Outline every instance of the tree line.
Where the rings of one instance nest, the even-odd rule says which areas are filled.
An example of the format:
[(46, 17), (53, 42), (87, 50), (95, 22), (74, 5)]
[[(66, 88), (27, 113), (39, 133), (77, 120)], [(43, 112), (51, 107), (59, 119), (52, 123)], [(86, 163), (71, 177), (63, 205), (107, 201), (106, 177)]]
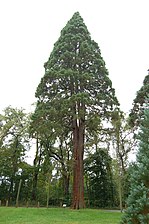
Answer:
[[(143, 114), (144, 107), (149, 91), (149, 74), (145, 78), (142, 87), (137, 93), (130, 113), (128, 117), (120, 110), (120, 106), (110, 79), (109, 74), (97, 43), (91, 39), (90, 34), (79, 13), (77, 11), (62, 30), (58, 41), (56, 42), (48, 60), (44, 65), (45, 73), (38, 86), (35, 95), (37, 99), (36, 107), (33, 113), (28, 114), (22, 109), (7, 107), (0, 116), (0, 198), (3, 204), (7, 201), (11, 204), (16, 204), (17, 198), (22, 204), (29, 203), (34, 206), (38, 202), (44, 206), (66, 204), (74, 209), (89, 207), (113, 208), (118, 206), (122, 210), (125, 205), (125, 200), (129, 194), (130, 176), (132, 165), (129, 164), (129, 156), (131, 152), (137, 148), (138, 141), (136, 137)], [(33, 164), (27, 163), (25, 159), (28, 151), (34, 147), (35, 149)]]

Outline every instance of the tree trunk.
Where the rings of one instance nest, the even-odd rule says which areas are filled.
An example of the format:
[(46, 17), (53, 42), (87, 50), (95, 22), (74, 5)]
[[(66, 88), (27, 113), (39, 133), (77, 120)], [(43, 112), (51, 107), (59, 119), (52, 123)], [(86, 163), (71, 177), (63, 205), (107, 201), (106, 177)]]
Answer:
[(48, 208), (49, 206), (49, 202), (50, 194), (50, 190), (51, 176), (49, 172), (48, 176), (48, 180), (47, 189), (47, 203), (46, 207)]
[(35, 201), (37, 200), (37, 186), (38, 174), (35, 170), (34, 172), (33, 179), (32, 193), (32, 200)]
[(32, 196), (31, 196), (33, 201), (37, 201), (37, 185), (38, 179), (39, 169), (41, 158), (41, 151), (39, 147), (38, 137), (37, 135), (36, 144), (36, 153), (34, 161), (34, 168), (33, 177), (32, 192)]
[[(62, 172), (63, 184), (63, 188), (64, 196), (65, 200), (69, 199), (69, 191), (70, 175), (70, 171), (69, 166), (65, 161), (63, 153), (62, 145), (62, 141), (61, 140), (60, 148), (60, 152), (61, 158), (60, 162), (62, 167), (62, 171), (61, 174)], [(69, 151), (67, 154), (67, 160), (69, 163)], [(67, 147), (66, 150), (68, 150)]]
[(13, 191), (14, 181), (14, 177), (12, 176), (10, 180), (10, 186), (8, 196), (9, 203), (11, 200), (12, 198), (13, 200)]
[(16, 201), (16, 207), (18, 207), (19, 203), (19, 198), (20, 192), (22, 181), (22, 180), (21, 178), (19, 184), (18, 189)]
[(73, 159), (74, 161), (73, 166), (73, 195), (72, 208), (75, 209), (85, 208), (84, 195), (84, 166), (83, 162), (84, 148), (84, 122), (80, 120), (77, 122), (78, 120), (76, 119), (74, 120), (73, 121)]
[(63, 175), (63, 185), (64, 195), (65, 199), (68, 199), (69, 197), (69, 186), (70, 178), (70, 174), (67, 174)]

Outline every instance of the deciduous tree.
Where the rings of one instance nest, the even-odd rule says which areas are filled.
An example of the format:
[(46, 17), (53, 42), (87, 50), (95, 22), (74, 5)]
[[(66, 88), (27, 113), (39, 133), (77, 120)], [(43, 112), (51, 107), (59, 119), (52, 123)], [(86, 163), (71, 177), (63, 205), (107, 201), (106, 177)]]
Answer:
[(17, 176), (21, 167), (21, 163), (24, 161), (25, 153), (29, 148), (29, 144), (28, 125), (29, 121), (28, 117), (23, 110), (24, 109), (18, 109), (10, 107), (7, 107), (4, 111), (4, 113), (0, 115), (0, 119), (1, 124), (0, 131), (0, 142), (1, 140), (0, 147), (0, 176), (3, 180), (3, 185), (5, 185), (4, 182), (5, 182), (7, 186), (7, 189), (9, 185), (9, 189), (7, 192), (7, 196), (10, 200), (10, 198), (14, 199), (15, 183), (17, 179), (16, 175)]

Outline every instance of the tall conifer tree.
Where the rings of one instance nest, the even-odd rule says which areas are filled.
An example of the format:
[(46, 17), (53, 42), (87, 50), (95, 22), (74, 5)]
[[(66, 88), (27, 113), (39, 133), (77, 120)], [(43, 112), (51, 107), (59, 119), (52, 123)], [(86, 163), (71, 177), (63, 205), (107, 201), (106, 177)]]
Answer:
[(49, 59), (45, 64), (45, 74), (37, 88), (36, 95), (38, 100), (34, 118), (40, 121), (44, 126), (49, 125), (51, 133), (58, 138), (65, 129), (67, 135), (71, 132), (73, 147), (73, 189), (72, 208), (77, 209), (85, 207), (84, 198), (84, 167), (83, 163), (86, 129), (89, 131), (93, 128), (98, 130), (101, 120), (108, 118), (118, 104), (114, 89), (112, 87), (112, 83), (108, 76), (108, 73), (98, 45), (92, 40), (86, 26), (83, 21), (83, 20), (78, 12), (76, 12), (66, 25), (61, 32), (61, 35), (55, 45)]
[(139, 142), (140, 140), (139, 149), (137, 155), (137, 160), (135, 165), (132, 171), (131, 178), (131, 185), (130, 194), (128, 198), (126, 213), (121, 223), (126, 224), (148, 224), (149, 222), (149, 108), (147, 108), (144, 113), (144, 117), (141, 123), (142, 124), (140, 132), (138, 136)]
[(130, 116), (130, 125), (136, 127), (136, 128), (138, 127), (143, 113), (143, 109), (145, 104), (148, 100), (149, 90), (149, 74), (145, 76), (142, 87), (137, 92), (136, 96), (133, 102), (133, 109), (132, 107), (131, 112), (129, 116)]

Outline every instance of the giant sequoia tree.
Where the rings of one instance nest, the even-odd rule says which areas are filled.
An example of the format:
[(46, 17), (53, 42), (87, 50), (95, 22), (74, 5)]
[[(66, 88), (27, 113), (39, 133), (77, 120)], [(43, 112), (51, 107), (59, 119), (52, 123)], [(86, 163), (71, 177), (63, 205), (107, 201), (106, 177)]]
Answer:
[(55, 44), (52, 52), (48, 60), (44, 65), (45, 69), (45, 74), (41, 80), (36, 92), (37, 102), (37, 106), (35, 112), (34, 117), (38, 122), (38, 130), (40, 130), (39, 126), (41, 125), (42, 134), (44, 132), (48, 132), (52, 139), (58, 141), (65, 130), (65, 136), (72, 136), (73, 166), (73, 189), (72, 208), (77, 209), (85, 207), (84, 198), (84, 184), (83, 171), (84, 167), (83, 162), (86, 130), (89, 131), (93, 128), (97, 130), (100, 126), (101, 120), (109, 118), (113, 110), (118, 104), (112, 84), (111, 80), (109, 79), (107, 70), (98, 45), (92, 40), (86, 26), (78, 12), (73, 15), (61, 32), (61, 35)]

